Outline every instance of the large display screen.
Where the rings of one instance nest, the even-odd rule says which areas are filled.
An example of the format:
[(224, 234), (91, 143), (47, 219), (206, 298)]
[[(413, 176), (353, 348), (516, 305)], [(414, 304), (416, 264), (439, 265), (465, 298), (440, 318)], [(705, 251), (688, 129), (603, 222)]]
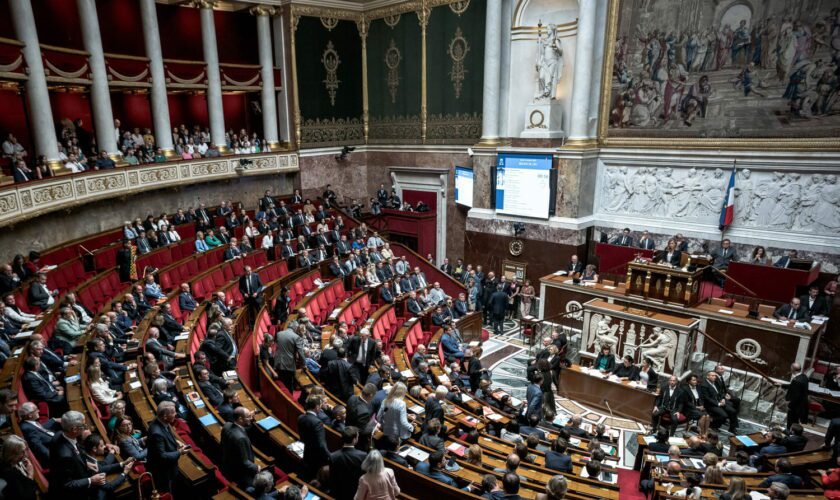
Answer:
[(472, 207), (473, 203), (473, 191), (474, 175), (473, 170), (469, 168), (456, 166), (455, 169), (455, 202), (468, 207)]
[(498, 162), (495, 175), (495, 207), (498, 213), (526, 217), (547, 219), (551, 215), (552, 197), (552, 155), (516, 154), (503, 153), (498, 155)]

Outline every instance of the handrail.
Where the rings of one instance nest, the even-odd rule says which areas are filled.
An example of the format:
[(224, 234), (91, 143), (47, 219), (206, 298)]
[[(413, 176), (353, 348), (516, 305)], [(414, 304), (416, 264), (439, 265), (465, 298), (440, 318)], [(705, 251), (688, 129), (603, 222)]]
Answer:
[(697, 332), (702, 334), (705, 338), (710, 340), (723, 351), (746, 365), (750, 369), (769, 381), (774, 385), (778, 385), (771, 376), (768, 375), (758, 368), (751, 362), (745, 359), (722, 344), (704, 331), (697, 328)]

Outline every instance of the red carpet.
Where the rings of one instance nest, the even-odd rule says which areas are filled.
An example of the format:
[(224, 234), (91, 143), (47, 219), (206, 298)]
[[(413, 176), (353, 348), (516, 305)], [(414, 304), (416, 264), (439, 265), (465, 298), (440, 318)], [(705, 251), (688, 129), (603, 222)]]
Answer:
[(639, 471), (624, 469), (618, 469), (618, 484), (620, 491), (620, 496), (621, 500), (642, 500), (646, 497), (638, 490), (639, 479), (640, 475)]

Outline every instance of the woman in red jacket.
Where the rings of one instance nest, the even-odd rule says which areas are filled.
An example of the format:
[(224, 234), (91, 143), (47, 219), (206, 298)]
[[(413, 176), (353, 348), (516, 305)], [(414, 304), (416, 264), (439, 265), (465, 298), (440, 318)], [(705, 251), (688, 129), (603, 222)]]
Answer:
[[(825, 497), (829, 499), (840, 499), (840, 468), (835, 468), (828, 471), (822, 470), (818, 470), (818, 472), (821, 476), (822, 485), (825, 491), (824, 492)], [(837, 464), (840, 465), (840, 457), (838, 457)]]

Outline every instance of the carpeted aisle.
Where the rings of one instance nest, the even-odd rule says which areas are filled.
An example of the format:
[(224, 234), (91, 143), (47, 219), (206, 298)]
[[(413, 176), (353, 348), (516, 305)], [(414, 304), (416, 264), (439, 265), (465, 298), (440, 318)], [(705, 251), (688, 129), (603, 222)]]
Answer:
[(639, 479), (640, 475), (639, 471), (627, 469), (618, 469), (618, 483), (620, 490), (620, 496), (621, 500), (642, 500), (646, 497), (638, 490)]

